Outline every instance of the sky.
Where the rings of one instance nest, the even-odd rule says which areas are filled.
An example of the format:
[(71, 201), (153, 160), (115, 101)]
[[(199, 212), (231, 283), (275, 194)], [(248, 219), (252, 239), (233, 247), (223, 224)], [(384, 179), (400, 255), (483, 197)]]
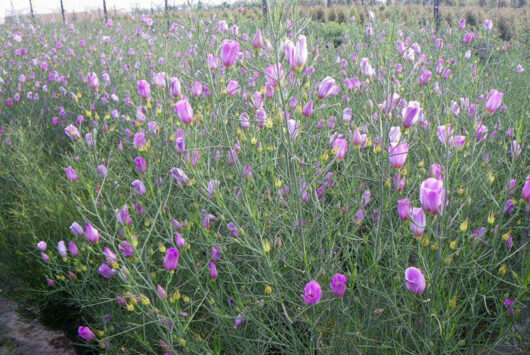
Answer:
[[(159, 7), (164, 7), (164, 0), (106, 0), (107, 10), (120, 9), (129, 10), (136, 7), (142, 8)], [(77, 12), (92, 9), (102, 8), (102, 0), (63, 0), (65, 11), (75, 11)], [(29, 14), (29, 0), (0, 0), (0, 23), (3, 22), (4, 15), (10, 15), (12, 10), (11, 3), (16, 11), (25, 11)], [(32, 0), (33, 5), (33, 9), (36, 14), (43, 13), (60, 12), (60, 0)], [(187, 0), (168, 0), (168, 5), (181, 5), (187, 3)], [(203, 0), (202, 3), (213, 4), (218, 4), (224, 2), (223, 0)], [(197, 0), (192, 0), (192, 2), (197, 2)], [(225, 0), (230, 4), (230, 0)]]

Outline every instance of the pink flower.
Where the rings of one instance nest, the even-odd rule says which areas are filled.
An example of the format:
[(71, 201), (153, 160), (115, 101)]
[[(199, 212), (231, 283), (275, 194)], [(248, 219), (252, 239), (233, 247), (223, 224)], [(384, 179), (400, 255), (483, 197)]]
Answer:
[(485, 103), (485, 107), (488, 112), (492, 113), (494, 112), (501, 106), (504, 93), (500, 92), (499, 91), (495, 89), (491, 89), (491, 90), (486, 99)]
[(437, 179), (431, 178), (426, 179), (428, 180), (423, 181), (420, 187), (420, 201), (423, 207), (426, 211), (436, 215), (440, 213), (443, 209), (445, 200), (445, 192), (444, 188), (443, 181)]
[(254, 37), (253, 38), (252, 44), (254, 48), (259, 50), (263, 48), (264, 46), (262, 35), (262, 34), (259, 28), (258, 28), (255, 33)]
[(168, 271), (174, 270), (178, 267), (179, 257), (179, 252), (177, 248), (171, 247), (166, 250), (166, 255), (164, 259), (164, 268)]
[(410, 199), (406, 198), (405, 199), (401, 199), (397, 201), (398, 207), (397, 207), (399, 218), (404, 221), (408, 219), (411, 212), (411, 208)]
[(226, 39), (222, 42), (221, 59), (222, 61), (225, 66), (228, 67), (232, 66), (235, 62), (239, 53), (239, 44), (237, 41), (233, 40)]
[(344, 294), (346, 289), (347, 283), (347, 278), (344, 274), (336, 273), (332, 278), (329, 286), (333, 292), (336, 297), (342, 297)]
[(314, 305), (319, 303), (322, 296), (322, 292), (321, 287), (317, 281), (313, 280), (306, 284), (306, 285), (304, 289), (305, 293), (302, 296), (305, 304), (310, 305)]
[(185, 99), (180, 100), (174, 105), (174, 109), (178, 116), (181, 121), (185, 124), (190, 124), (193, 120), (193, 110), (187, 98), (183, 98)]
[(78, 329), (78, 335), (82, 338), (86, 340), (90, 341), (94, 339), (94, 334), (89, 327), (83, 326), (79, 326)]
[(348, 144), (347, 140), (343, 138), (339, 135), (333, 142), (332, 147), (332, 151), (334, 152), (336, 160), (342, 160), (344, 157), (346, 153), (348, 148)]
[(420, 269), (414, 267), (410, 267), (406, 269), (404, 274), (406, 282), (406, 288), (411, 291), (417, 295), (421, 295), (424, 291), (426, 284), (425, 278)]
[(86, 223), (85, 226), (85, 235), (89, 242), (92, 243), (96, 243), (98, 242), (100, 237), (99, 234), (98, 230), (91, 225), (90, 223)]
[(325, 98), (331, 95), (337, 95), (340, 89), (339, 88), (336, 84), (334, 79), (328, 76), (329, 77), (324, 78), (318, 87), (318, 98), (321, 99)]
[(422, 111), (421, 106), (420, 108), (420, 103), (416, 101), (410, 101), (407, 106), (403, 108), (402, 113), (402, 121), (404, 128), (407, 128), (411, 126), (415, 123), (416, 123)]
[(408, 153), (408, 145), (406, 142), (398, 145), (390, 145), (388, 149), (389, 153), (389, 158), (390, 162), (394, 168), (399, 169), (400, 169), (404, 166)]
[(422, 236), (425, 228), (426, 222), (425, 214), (422, 208), (412, 208), (412, 210), (410, 214), (411, 219), (410, 224), (410, 228), (414, 235), (418, 237)]
[(237, 94), (239, 90), (239, 84), (238, 82), (234, 80), (230, 80), (228, 83), (227, 88), (227, 94), (232, 97), (236, 95), (238, 95)]
[(139, 95), (144, 99), (148, 99), (150, 96), (150, 87), (149, 83), (145, 80), (139, 80), (137, 83), (137, 87)]

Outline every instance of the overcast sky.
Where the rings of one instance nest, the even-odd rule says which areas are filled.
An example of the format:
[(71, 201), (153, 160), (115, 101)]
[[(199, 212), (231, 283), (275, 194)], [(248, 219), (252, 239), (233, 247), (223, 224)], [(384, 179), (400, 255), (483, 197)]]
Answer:
[[(164, 6), (164, 0), (106, 0), (106, 6), (109, 11), (115, 8), (129, 10), (136, 7), (142, 8), (159, 7)], [(95, 9), (102, 8), (102, 0), (63, 0), (65, 11), (82, 11), (90, 9)], [(2, 22), (5, 15), (11, 15), (12, 4), (15, 10), (20, 11), (27, 11), (29, 14), (29, 0), (0, 0), (0, 22)], [(34, 12), (41, 13), (60, 12), (60, 0), (32, 0)], [(168, 5), (179, 5), (187, 3), (187, 0), (168, 0)], [(225, 0), (204, 0), (202, 2), (206, 4), (216, 4), (224, 2)], [(197, 0), (192, 0), (192, 3), (197, 3)], [(226, 0), (230, 4), (231, 0)]]

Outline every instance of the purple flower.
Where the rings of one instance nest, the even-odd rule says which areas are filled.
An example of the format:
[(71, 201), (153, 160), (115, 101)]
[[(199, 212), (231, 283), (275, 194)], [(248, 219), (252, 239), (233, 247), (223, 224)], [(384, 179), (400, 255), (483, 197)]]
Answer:
[(178, 168), (172, 168), (170, 171), (173, 177), (181, 184), (189, 184), (190, 182), (189, 178), (187, 176), (182, 169)]
[(237, 41), (233, 40), (225, 39), (222, 43), (221, 55), (221, 59), (223, 63), (226, 67), (228, 67), (232, 66), (235, 62), (239, 53), (239, 44)]
[(133, 186), (133, 191), (135, 195), (145, 195), (146, 193), (146, 189), (142, 181), (138, 180), (134, 180), (131, 184), (132, 188)]
[(443, 182), (440, 180), (432, 178), (428, 178), (427, 180), (423, 181), (420, 187), (420, 201), (423, 207), (426, 211), (436, 215), (440, 213), (443, 209), (445, 201), (445, 192)]
[(414, 235), (418, 237), (422, 236), (425, 228), (426, 222), (425, 214), (422, 208), (412, 208), (410, 215), (410, 228)]
[(69, 228), (73, 233), (79, 236), (83, 235), (83, 229), (79, 223), (75, 222), (73, 222), (71, 226)]
[(485, 107), (488, 112), (492, 113), (494, 112), (501, 106), (504, 93), (501, 92), (495, 89), (491, 89), (491, 90), (486, 99), (485, 103)]
[(177, 151), (180, 154), (184, 152), (186, 148), (185, 141), (185, 132), (184, 130), (179, 128), (180, 129), (177, 129), (174, 136), (175, 144)]
[(121, 241), (118, 247), (118, 248), (125, 257), (132, 257), (134, 254), (135, 249), (134, 248), (129, 241), (125, 240), (124, 240), (122, 241)]
[(396, 145), (390, 145), (388, 149), (390, 162), (394, 168), (399, 169), (400, 169), (404, 166), (406, 159), (408, 155), (408, 144), (406, 142)]
[(187, 98), (178, 101), (174, 106), (174, 110), (177, 114), (180, 120), (185, 124), (190, 124), (193, 120), (193, 110)]
[(329, 286), (333, 292), (336, 297), (342, 297), (344, 294), (346, 289), (347, 283), (347, 278), (344, 274), (336, 273), (332, 278)]
[(240, 327), (244, 322), (245, 321), (242, 314), (240, 312), (236, 318), (235, 322), (234, 323), (234, 329), (236, 329)]
[(61, 240), (61, 241), (58, 242), (57, 247), (59, 255), (63, 258), (66, 258), (67, 256), (67, 250), (65, 242)]
[(37, 247), (40, 251), (44, 252), (47, 248), (47, 243), (43, 241), (41, 241), (37, 243)]
[(179, 256), (179, 252), (177, 248), (171, 247), (166, 250), (166, 255), (164, 259), (164, 268), (168, 271), (175, 270), (178, 266)]
[(305, 304), (310, 305), (314, 305), (319, 303), (322, 296), (322, 292), (321, 287), (317, 281), (313, 280), (306, 284), (306, 285), (304, 289), (305, 293), (302, 296), (303, 299)]
[(410, 267), (406, 269), (404, 274), (406, 283), (406, 288), (411, 291), (417, 295), (421, 295), (425, 289), (426, 283), (425, 278), (420, 269), (414, 267)]
[(504, 209), (504, 213), (508, 215), (510, 215), (513, 211), (515, 208), (515, 206), (512, 200), (513, 199), (508, 199), (505, 204)]
[(86, 223), (85, 226), (85, 235), (89, 242), (92, 243), (98, 243), (100, 237), (99, 234), (98, 230), (91, 225), (90, 223)]
[(68, 166), (65, 170), (66, 175), (68, 179), (72, 181), (76, 181), (78, 180), (78, 176), (75, 170), (70, 166)]
[(216, 265), (212, 260), (208, 265), (210, 278), (214, 280), (218, 278), (218, 273)]
[(215, 246), (212, 246), (211, 254), (211, 258), (213, 262), (218, 262), (221, 258), (221, 254)]
[(408, 219), (411, 212), (411, 206), (410, 199), (406, 198), (407, 199), (401, 199), (397, 201), (398, 207), (397, 206), (399, 218), (404, 221)]
[(136, 166), (137, 171), (141, 173), (144, 173), (146, 170), (146, 162), (144, 158), (140, 157), (137, 157), (133, 159)]
[(227, 225), (228, 233), (229, 231), (229, 236), (233, 238), (237, 238), (238, 236), (238, 228), (236, 224), (232, 222), (229, 222)]
[(69, 242), (68, 243), (68, 248), (70, 252), (73, 257), (77, 257), (78, 255), (78, 248), (75, 242), (71, 241)]
[(318, 98), (321, 99), (325, 98), (331, 95), (336, 95), (338, 94), (340, 90), (338, 86), (336, 84), (334, 79), (328, 76), (328, 77), (324, 78), (318, 87)]
[(144, 99), (148, 99), (150, 96), (150, 87), (149, 83), (145, 80), (141, 80), (137, 82), (137, 87), (139, 95)]
[(78, 335), (82, 338), (86, 340), (90, 341), (94, 339), (94, 334), (89, 327), (83, 326), (79, 326), (78, 329)]
[(98, 174), (103, 180), (107, 175), (107, 168), (103, 165), (102, 164), (98, 166)]
[(65, 129), (65, 134), (73, 141), (79, 140), (81, 137), (81, 135), (78, 129), (74, 125), (70, 124)]
[(116, 270), (112, 269), (109, 265), (105, 264), (101, 264), (99, 268), (98, 269), (99, 274), (105, 278), (108, 279), (112, 279), (116, 276), (117, 272)]
[(186, 244), (186, 242), (184, 238), (183, 238), (179, 232), (176, 232), (175, 235), (175, 242), (178, 248), (182, 249), (185, 248)]

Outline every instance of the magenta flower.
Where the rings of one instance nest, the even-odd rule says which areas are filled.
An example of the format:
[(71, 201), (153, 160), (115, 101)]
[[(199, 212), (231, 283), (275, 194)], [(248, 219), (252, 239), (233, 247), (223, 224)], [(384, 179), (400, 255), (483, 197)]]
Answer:
[(322, 99), (327, 97), (331, 95), (337, 95), (340, 90), (338, 86), (336, 84), (334, 79), (328, 76), (329, 77), (324, 78), (318, 87), (318, 99)]
[(406, 198), (405, 199), (401, 199), (397, 201), (398, 207), (397, 207), (399, 218), (404, 221), (408, 219), (411, 212), (411, 208), (410, 199)]
[(492, 30), (493, 26), (493, 22), (489, 19), (485, 19), (487, 20), (484, 20), (483, 24), (484, 28), (484, 30), (488, 31), (488, 32)]
[(414, 235), (418, 237), (420, 237), (423, 235), (426, 223), (426, 219), (425, 214), (422, 208), (412, 208), (410, 215), (410, 228)]
[(61, 240), (61, 241), (58, 242), (57, 247), (59, 255), (63, 258), (66, 258), (67, 256), (67, 250), (65, 242)]
[(153, 76), (153, 85), (156, 87), (160, 88), (165, 89), (166, 87), (165, 73), (154, 73)]
[(167, 299), (168, 297), (168, 295), (164, 288), (161, 285), (157, 285), (157, 293), (160, 299)]
[(521, 192), (521, 196), (522, 200), (523, 200), (530, 203), (530, 175), (526, 177), (528, 178), (527, 179), (524, 184)]
[(148, 99), (150, 96), (150, 87), (149, 83), (145, 80), (139, 80), (137, 83), (137, 87), (139, 95), (144, 99)]
[(404, 128), (407, 128), (411, 126), (418, 121), (418, 117), (419, 118), (422, 111), (421, 106), (420, 108), (420, 103), (416, 101), (410, 101), (407, 106), (403, 108), (401, 115), (402, 115), (402, 121)]
[(321, 287), (317, 281), (313, 280), (306, 284), (306, 285), (304, 289), (305, 293), (302, 296), (303, 299), (305, 304), (310, 305), (314, 305), (319, 303), (322, 296), (322, 292)]
[(310, 100), (303, 109), (302, 112), (303, 116), (308, 117), (310, 117), (312, 115), (313, 109), (313, 102), (314, 101)]
[(90, 223), (86, 223), (85, 226), (85, 235), (89, 242), (92, 243), (98, 243), (100, 236), (98, 230), (91, 225)]
[(294, 50), (294, 53), (293, 62), (290, 66), (297, 71), (301, 71), (304, 68), (307, 63), (308, 57), (307, 40), (305, 36), (304, 35), (300, 35), (296, 46)]
[(71, 241), (69, 242), (68, 243), (68, 248), (70, 252), (73, 257), (77, 257), (78, 255), (78, 248), (75, 242)]
[(47, 243), (43, 241), (41, 241), (37, 243), (37, 247), (40, 251), (44, 252), (47, 248)]
[(146, 162), (144, 158), (140, 157), (135, 157), (134, 160), (135, 165), (138, 172), (143, 173), (146, 171)]
[(76, 181), (78, 180), (78, 176), (75, 170), (70, 166), (68, 166), (65, 170), (66, 177), (70, 180), (72, 181)]
[(125, 240), (119, 244), (118, 248), (125, 257), (132, 257), (134, 254), (135, 249), (134, 248), (129, 241)]
[(146, 189), (142, 181), (141, 181), (137, 179), (132, 182), (131, 185), (133, 188), (134, 195), (145, 195), (146, 193)]
[(166, 250), (166, 255), (164, 259), (164, 268), (168, 271), (175, 270), (178, 266), (179, 256), (179, 252), (177, 248), (171, 247)]
[(221, 55), (221, 59), (223, 63), (226, 67), (228, 67), (232, 66), (235, 62), (239, 53), (239, 44), (237, 41), (233, 40), (225, 39), (222, 43)]
[(414, 267), (410, 267), (406, 269), (404, 274), (406, 283), (406, 288), (411, 291), (417, 295), (421, 295), (424, 291), (426, 284), (425, 278), (420, 269)]
[(78, 335), (82, 338), (86, 340), (90, 341), (94, 339), (94, 334), (89, 327), (83, 326), (79, 326), (78, 329)]
[(347, 283), (347, 278), (344, 274), (336, 273), (332, 278), (329, 286), (333, 292), (336, 297), (342, 297), (344, 294), (346, 289)]
[(185, 124), (190, 124), (193, 120), (193, 110), (187, 98), (185, 98), (175, 103), (174, 108), (174, 110), (177, 114), (180, 120)]
[(452, 144), (453, 136), (453, 131), (452, 127), (449, 123), (448, 125), (442, 125), (437, 127), (437, 131), (436, 132), (439, 140), (445, 147), (448, 143), (450, 145)]
[(501, 106), (504, 94), (504, 93), (501, 92), (495, 89), (491, 89), (491, 90), (486, 99), (485, 103), (485, 107), (488, 112), (492, 113), (494, 112)]
[(211, 258), (213, 262), (218, 262), (221, 258), (221, 254), (215, 246), (212, 246), (211, 254)]
[(170, 80), (170, 94), (175, 98), (180, 97), (181, 93), (181, 84), (178, 78), (174, 77), (173, 76)]
[(112, 269), (109, 265), (105, 264), (101, 264), (99, 268), (98, 269), (99, 274), (105, 278), (108, 279), (112, 279), (116, 276), (117, 272), (116, 270)]
[(178, 248), (182, 249), (185, 248), (186, 244), (186, 242), (185, 240), (179, 232), (176, 232), (175, 235), (175, 242)]
[(203, 91), (203, 85), (199, 82), (195, 82), (192, 87), (192, 96), (196, 98), (201, 96), (201, 95)]
[(332, 150), (335, 154), (335, 158), (339, 161), (343, 159), (348, 149), (348, 144), (347, 140), (343, 138), (340, 135), (334, 139), (332, 146)]
[(181, 184), (188, 184), (191, 182), (190, 181), (186, 174), (182, 169), (178, 168), (172, 168), (170, 171), (173, 177)]
[(73, 233), (79, 236), (83, 235), (83, 229), (79, 223), (75, 222), (73, 222), (71, 226), (69, 228)]
[(255, 33), (252, 43), (253, 47), (258, 50), (262, 49), (264, 46), (264, 44), (262, 34), (259, 28), (258, 28)]
[(420, 86), (428, 84), (431, 78), (432, 74), (429, 70), (424, 70), (418, 79), (418, 83)]
[(437, 179), (431, 178), (426, 179), (428, 180), (423, 181), (420, 187), (420, 201), (423, 207), (426, 211), (436, 215), (440, 213), (443, 209), (445, 201), (445, 193), (443, 181)]
[(408, 153), (408, 145), (406, 142), (398, 145), (390, 145), (388, 149), (389, 153), (389, 158), (390, 162), (394, 168), (399, 169), (400, 169), (404, 166)]
[(238, 82), (234, 80), (230, 80), (228, 83), (227, 88), (227, 94), (232, 97), (236, 95), (238, 95), (237, 94), (239, 90), (239, 84)]
[(212, 260), (208, 265), (210, 278), (214, 280), (218, 278), (218, 273), (216, 265)]
[(98, 77), (96, 73), (90, 72), (87, 76), (89, 84), (92, 89), (96, 90), (99, 88), (100, 82)]

